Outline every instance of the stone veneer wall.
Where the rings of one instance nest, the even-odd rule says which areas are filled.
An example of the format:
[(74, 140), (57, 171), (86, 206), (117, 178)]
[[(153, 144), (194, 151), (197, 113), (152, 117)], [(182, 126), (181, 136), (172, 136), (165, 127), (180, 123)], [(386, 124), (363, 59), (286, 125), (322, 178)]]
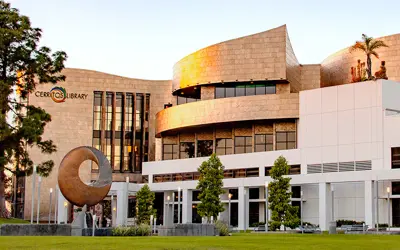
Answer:
[(301, 78), (300, 82), (301, 86), (301, 90), (308, 90), (313, 89), (320, 88), (321, 78), (321, 65), (319, 64), (312, 64), (308, 65), (301, 65)]
[[(64, 87), (68, 93), (74, 93), (89, 94), (85, 100), (79, 99), (66, 99), (64, 103), (54, 103), (51, 98), (36, 97), (34, 93), (30, 95), (29, 102), (33, 105), (43, 108), (52, 116), (52, 120), (46, 127), (43, 139), (52, 139), (57, 147), (57, 152), (51, 155), (44, 155), (34, 148), (28, 151), (36, 165), (45, 160), (52, 159), (56, 165), (49, 177), (42, 179), (41, 190), (41, 202), (40, 219), (48, 221), (49, 188), (55, 189), (57, 182), (58, 168), (61, 161), (66, 154), (72, 149), (76, 147), (85, 145), (92, 146), (93, 114), (93, 103), (94, 91), (126, 92), (141, 93), (150, 93), (149, 134), (149, 160), (155, 160), (155, 116), (157, 112), (163, 109), (163, 104), (169, 102), (171, 97), (171, 81), (157, 81), (134, 79), (117, 76), (94, 71), (77, 69), (66, 69), (62, 72), (67, 76), (66, 82), (62, 82), (56, 85)], [(30, 218), (31, 196), (31, 177), (26, 178), (25, 201), (25, 218)], [(91, 180), (91, 164), (88, 162), (83, 164), (80, 170), (80, 176), (83, 182), (88, 182)], [(37, 91), (44, 91), (48, 92), (54, 85), (48, 84), (38, 86)], [(113, 180), (124, 180), (124, 174), (114, 174)], [(136, 174), (129, 174), (131, 179), (141, 177)]]
[(201, 100), (210, 100), (215, 98), (215, 86), (201, 86)]
[(173, 90), (177, 90), (183, 88), (200, 84), (214, 83), (223, 81), (227, 82), (256, 80), (275, 79), (286, 79), (286, 25), (263, 32), (223, 42), (204, 48), (185, 57), (175, 64), (173, 70)]
[(286, 31), (286, 77), (290, 83), (290, 92), (293, 93), (297, 93), (301, 90), (301, 86), (300, 82), (301, 80), (300, 65), (296, 57), (294, 52), (288, 35)]
[[(339, 51), (325, 59), (321, 64), (321, 87), (332, 86), (351, 83), (351, 67), (357, 66), (357, 61), (359, 58), (362, 62), (366, 62), (366, 56), (361, 52), (356, 52), (350, 53), (348, 48)], [(384, 36), (386, 37), (376, 38), (383, 41), (390, 47), (386, 48), (379, 48), (377, 52), (380, 58), (378, 59), (372, 56), (372, 74), (373, 74), (380, 69), (380, 61), (386, 61), (386, 67), (389, 80), (400, 81), (400, 34), (394, 34), (396, 35)]]

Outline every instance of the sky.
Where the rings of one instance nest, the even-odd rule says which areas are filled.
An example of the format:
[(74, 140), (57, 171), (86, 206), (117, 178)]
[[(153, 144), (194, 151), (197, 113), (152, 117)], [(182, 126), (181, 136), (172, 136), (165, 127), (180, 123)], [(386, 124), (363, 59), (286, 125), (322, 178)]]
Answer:
[(185, 56), (200, 49), (216, 43), (268, 30), (286, 24), (291, 42), (296, 55), (301, 64), (321, 63), (323, 59), (339, 50), (352, 45), (364, 33), (373, 37), (378, 37), (400, 33), (400, 0), (362, 1), (324, 0), (111, 0), (8, 0), (14, 8), (19, 9), (21, 14), (29, 16), (33, 26), (43, 29), (41, 45), (49, 46), (52, 50), (62, 50), (68, 53), (67, 67), (89, 69), (134, 78), (161, 80), (172, 78), (172, 68), (175, 63)]

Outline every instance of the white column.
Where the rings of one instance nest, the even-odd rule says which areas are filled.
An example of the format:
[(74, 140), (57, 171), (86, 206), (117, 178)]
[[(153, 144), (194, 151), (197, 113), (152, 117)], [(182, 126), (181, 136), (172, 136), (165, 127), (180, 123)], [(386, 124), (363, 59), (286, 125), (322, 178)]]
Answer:
[(188, 223), (192, 223), (192, 190), (184, 189), (182, 191), (182, 223), (184, 224)]
[(117, 200), (116, 200), (114, 195), (112, 195), (111, 205), (112, 211), (112, 226), (114, 227), (116, 226), (117, 214)]
[(329, 228), (329, 223), (331, 220), (332, 204), (331, 187), (330, 183), (319, 183), (319, 225), (321, 230), (328, 230)]
[(66, 210), (64, 206), (64, 202), (66, 202), (66, 200), (64, 196), (62, 194), (60, 190), (58, 191), (57, 204), (57, 220), (58, 224), (62, 223), (66, 223), (66, 217), (67, 219)]
[[(168, 225), (173, 225), (173, 218), (172, 201), (173, 197), (172, 196), (172, 192), (170, 191), (165, 191), (164, 194), (164, 210), (163, 214), (164, 222), (163, 220), (164, 225), (170, 226)], [(170, 197), (169, 204), (168, 203), (168, 199), (167, 201), (168, 196)]]
[(127, 215), (127, 211), (126, 207), (127, 205), (125, 201), (125, 200), (127, 196), (125, 189), (126, 191), (126, 189), (122, 187), (120, 187), (117, 191), (117, 209), (116, 224), (117, 226), (121, 226), (125, 223)]
[[(242, 186), (241, 185), (238, 189), (238, 229), (240, 230), (244, 230), (245, 226), (245, 222), (248, 225), (248, 198), (247, 198), (249, 194), (248, 190), (249, 189)], [(249, 227), (247, 226), (246, 226), (247, 229)], [(246, 191), (246, 196), (245, 194)]]
[(374, 228), (375, 227), (374, 223), (375, 221), (374, 196), (374, 188), (373, 181), (369, 180), (368, 180), (364, 182), (364, 198), (365, 218), (365, 222), (370, 228)]

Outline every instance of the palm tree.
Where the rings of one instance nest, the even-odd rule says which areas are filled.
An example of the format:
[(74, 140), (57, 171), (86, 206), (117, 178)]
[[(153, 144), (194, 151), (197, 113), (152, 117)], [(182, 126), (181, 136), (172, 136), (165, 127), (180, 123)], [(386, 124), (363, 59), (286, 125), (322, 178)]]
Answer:
[(367, 56), (367, 69), (368, 79), (372, 79), (372, 74), (371, 69), (372, 65), (371, 60), (371, 55), (373, 55), (377, 58), (379, 58), (379, 54), (375, 51), (379, 48), (384, 47), (388, 47), (383, 41), (379, 40), (375, 40), (371, 37), (366, 36), (368, 35), (362, 34), (362, 41), (357, 41), (354, 45), (349, 48), (350, 52), (357, 51), (363, 51)]

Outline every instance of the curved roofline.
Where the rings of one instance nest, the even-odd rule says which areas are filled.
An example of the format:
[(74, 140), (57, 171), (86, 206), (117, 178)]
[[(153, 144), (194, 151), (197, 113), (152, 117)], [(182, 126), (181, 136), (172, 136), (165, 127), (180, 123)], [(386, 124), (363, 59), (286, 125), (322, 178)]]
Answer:
[(199, 49), (183, 57), (176, 62), (173, 66), (173, 68), (180, 62), (187, 57), (188, 57), (202, 50), (204, 50), (213, 46), (214, 46), (228, 42), (240, 39), (248, 38), (249, 37), (260, 34), (272, 31), (273, 30), (278, 29), (284, 27), (286, 28), (286, 24), (283, 24), (283, 25), (267, 30), (251, 34), (244, 36), (239, 37), (227, 40), (221, 41), (221, 42), (210, 45), (207, 46)]
[[(349, 46), (335, 52), (331, 54), (327, 57), (321, 61), (321, 65), (322, 64), (329, 59), (342, 52), (349, 49), (351, 46), (350, 44)], [(393, 34), (385, 36), (374, 38), (372, 39), (383, 39), (394, 36), (400, 35), (400, 33), (395, 33), (397, 34)]]

